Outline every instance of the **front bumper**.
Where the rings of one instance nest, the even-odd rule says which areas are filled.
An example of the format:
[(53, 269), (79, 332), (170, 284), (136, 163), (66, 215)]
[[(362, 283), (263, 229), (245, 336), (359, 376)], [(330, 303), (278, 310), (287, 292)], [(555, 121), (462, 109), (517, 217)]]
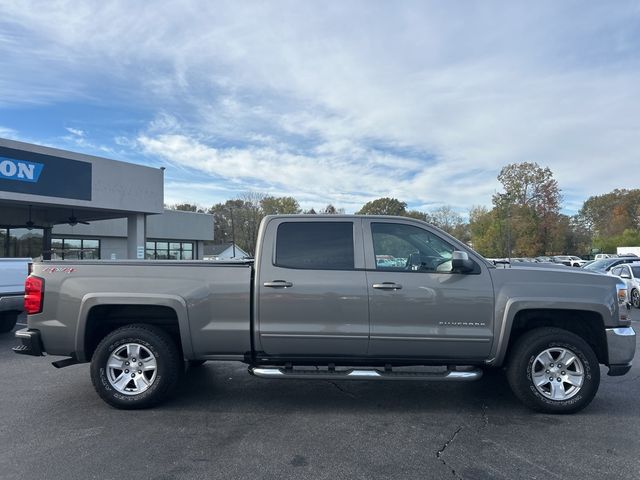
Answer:
[(43, 348), (41, 338), (40, 331), (26, 328), (16, 331), (15, 337), (21, 340), (21, 345), (13, 347), (13, 351), (17, 354), (37, 356), (43, 356)]
[(606, 328), (606, 334), (609, 372), (608, 375), (613, 376), (623, 375), (628, 372), (631, 367), (636, 348), (636, 334), (632, 327), (621, 327), (617, 328)]

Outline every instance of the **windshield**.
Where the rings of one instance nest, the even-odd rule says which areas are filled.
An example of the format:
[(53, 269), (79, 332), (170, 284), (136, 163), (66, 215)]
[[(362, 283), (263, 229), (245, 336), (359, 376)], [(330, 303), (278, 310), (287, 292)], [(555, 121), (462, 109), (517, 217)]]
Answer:
[(602, 271), (606, 270), (609, 266), (618, 261), (616, 260), (618, 259), (599, 259), (601, 260), (597, 260), (590, 264), (585, 266), (584, 269), (589, 270)]

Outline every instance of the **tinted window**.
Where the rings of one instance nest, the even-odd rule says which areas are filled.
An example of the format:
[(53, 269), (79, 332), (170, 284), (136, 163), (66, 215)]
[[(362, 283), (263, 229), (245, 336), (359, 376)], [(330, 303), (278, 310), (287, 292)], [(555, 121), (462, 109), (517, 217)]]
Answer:
[(290, 268), (328, 270), (338, 269), (342, 270), (354, 268), (353, 222), (288, 222), (279, 225), (277, 234), (276, 251), (276, 266)]

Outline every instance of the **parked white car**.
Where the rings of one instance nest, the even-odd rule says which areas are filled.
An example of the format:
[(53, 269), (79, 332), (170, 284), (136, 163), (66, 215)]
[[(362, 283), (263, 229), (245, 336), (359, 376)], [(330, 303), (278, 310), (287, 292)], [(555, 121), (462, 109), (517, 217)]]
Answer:
[(24, 291), (25, 280), (28, 275), (28, 266), (32, 259), (30, 258), (0, 258), (0, 333), (6, 333), (11, 331), (16, 324), (18, 315), (23, 311)]
[(588, 262), (580, 258), (580, 257), (568, 255), (560, 255), (552, 257), (552, 262), (564, 264), (564, 265), (574, 267), (581, 267)]
[(626, 284), (627, 288), (628, 301), (636, 308), (640, 308), (640, 261), (632, 263), (619, 265), (613, 268), (609, 271), (609, 274), (618, 277)]

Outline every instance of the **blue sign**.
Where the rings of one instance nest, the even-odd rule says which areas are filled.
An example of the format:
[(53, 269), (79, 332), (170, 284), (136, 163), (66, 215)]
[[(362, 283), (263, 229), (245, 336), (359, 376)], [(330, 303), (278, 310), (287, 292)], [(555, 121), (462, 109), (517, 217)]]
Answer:
[(44, 166), (43, 164), (39, 163), (17, 160), (5, 157), (0, 157), (0, 178), (26, 182), (37, 183)]
[(92, 197), (92, 164), (88, 162), (0, 146), (0, 191), (19, 193), (33, 195), (90, 201)]

